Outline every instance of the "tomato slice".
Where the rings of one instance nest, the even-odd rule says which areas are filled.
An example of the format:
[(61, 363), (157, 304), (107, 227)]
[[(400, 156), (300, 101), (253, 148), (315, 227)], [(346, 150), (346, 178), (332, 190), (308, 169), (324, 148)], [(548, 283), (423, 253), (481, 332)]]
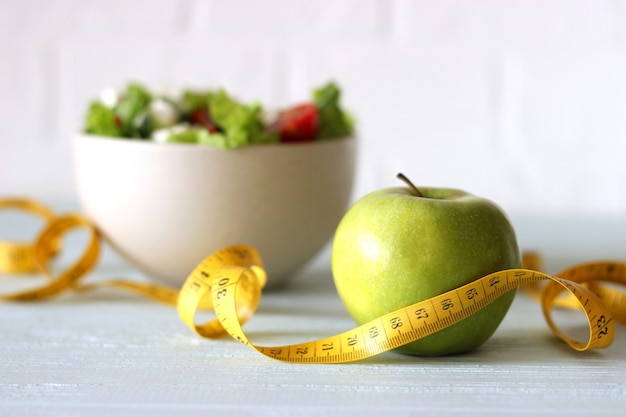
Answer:
[(279, 132), (280, 138), (280, 142), (286, 143), (309, 142), (315, 140), (319, 127), (319, 116), (317, 107), (313, 104), (309, 103), (305, 103), (290, 108), (284, 111), (279, 114), (276, 122), (273, 127)]
[(210, 133), (214, 133), (219, 131), (219, 129), (212, 119), (208, 109), (203, 107), (200, 107), (193, 110), (190, 114), (189, 118), (191, 123), (197, 125), (201, 125), (205, 127)]

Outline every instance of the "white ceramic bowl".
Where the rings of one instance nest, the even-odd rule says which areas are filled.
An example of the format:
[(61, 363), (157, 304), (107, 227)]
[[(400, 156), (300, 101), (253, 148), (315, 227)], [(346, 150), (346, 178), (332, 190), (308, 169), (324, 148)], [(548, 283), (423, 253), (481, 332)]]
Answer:
[(106, 138), (79, 134), (74, 139), (74, 165), (79, 196), (84, 212), (99, 228), (112, 247), (133, 265), (151, 277), (174, 286), (180, 286), (195, 266), (214, 251), (233, 244), (247, 244), (258, 248), (268, 273), (268, 287), (275, 287), (283, 283), (311, 258), (330, 240), (349, 203), (355, 170), (356, 140), (352, 138), (303, 144), (258, 145), (227, 151), (194, 144), (161, 144), (131, 140)]

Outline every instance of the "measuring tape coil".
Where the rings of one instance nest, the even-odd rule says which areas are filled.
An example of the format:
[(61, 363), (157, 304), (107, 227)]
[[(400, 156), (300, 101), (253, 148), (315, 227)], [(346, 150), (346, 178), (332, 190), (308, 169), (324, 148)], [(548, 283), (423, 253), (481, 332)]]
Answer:
[[(43, 285), (29, 290), (0, 295), (0, 301), (38, 301), (51, 298), (69, 290), (84, 291), (107, 287), (129, 290), (163, 303), (176, 306), (181, 320), (200, 336), (212, 338), (229, 334), (236, 340), (270, 358), (286, 362), (320, 364), (358, 361), (394, 349), (442, 330), (476, 313), (504, 294), (519, 287), (540, 301), (548, 325), (553, 332), (575, 350), (582, 351), (608, 347), (615, 337), (615, 321), (626, 322), (626, 295), (601, 283), (626, 284), (626, 264), (619, 262), (595, 262), (571, 267), (553, 276), (528, 267), (540, 268), (537, 255), (525, 254), (524, 268), (499, 271), (437, 296), (386, 314), (360, 326), (330, 337), (304, 343), (269, 347), (257, 346), (249, 340), (242, 327), (254, 314), (260, 302), (262, 290), (267, 280), (260, 255), (254, 248), (244, 245), (234, 245), (211, 254), (193, 270), (180, 290), (158, 285), (122, 280), (113, 280), (88, 284), (80, 282), (98, 263), (101, 236), (91, 222), (77, 214), (57, 216), (42, 205), (28, 200), (0, 200), (0, 209), (19, 209), (44, 217), (48, 223), (33, 244), (3, 242), (0, 246), (0, 272), (10, 274), (40, 271), (47, 279)], [(49, 262), (58, 253), (64, 233), (77, 228), (85, 228), (89, 233), (89, 241), (84, 252), (74, 264), (56, 276), (50, 272)], [(589, 331), (588, 339), (581, 341), (570, 337), (555, 324), (550, 311), (557, 306), (577, 308), (585, 313)], [(198, 310), (214, 309), (215, 318), (204, 323), (195, 323)]]

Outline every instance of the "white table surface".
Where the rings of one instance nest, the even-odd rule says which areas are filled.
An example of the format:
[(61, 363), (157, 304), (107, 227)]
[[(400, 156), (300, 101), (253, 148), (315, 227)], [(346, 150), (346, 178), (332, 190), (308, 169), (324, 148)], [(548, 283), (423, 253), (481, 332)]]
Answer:
[[(435, 358), (417, 358), (389, 352), (360, 362), (336, 365), (294, 365), (274, 361), (229, 338), (209, 340), (198, 337), (179, 320), (175, 309), (112, 290), (102, 290), (86, 294), (65, 296), (50, 302), (29, 304), (0, 303), (0, 417), (8, 416), (355, 416), (464, 415), (577, 416), (626, 415), (626, 326), (617, 326), (615, 343), (608, 349), (581, 353), (574, 351), (550, 333), (538, 305), (519, 293), (500, 328), (486, 344), (471, 354)], [(244, 328), (254, 344), (269, 345), (303, 342), (327, 336), (355, 327), (334, 290), (327, 247), (287, 288), (264, 294), (258, 313)], [(548, 273), (575, 262), (606, 258), (626, 260), (626, 220), (587, 221), (526, 219), (515, 222), (521, 246), (541, 249), (545, 254)], [(145, 277), (129, 268), (107, 249), (98, 269), (87, 281), (121, 276), (142, 281)], [(6, 292), (17, 285), (17, 278), (0, 276), (0, 291)], [(563, 323), (583, 324), (577, 312), (558, 314)]]

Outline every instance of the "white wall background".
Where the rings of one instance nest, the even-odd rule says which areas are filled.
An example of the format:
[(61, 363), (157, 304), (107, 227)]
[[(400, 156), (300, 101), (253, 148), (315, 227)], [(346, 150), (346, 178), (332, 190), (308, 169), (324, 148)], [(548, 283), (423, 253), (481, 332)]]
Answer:
[(92, 0), (0, 0), (0, 195), (28, 195), (52, 203), (76, 204), (72, 172), (70, 138), (81, 126), (86, 104), (106, 86), (123, 86), (128, 80), (139, 80), (151, 86), (224, 86), (246, 99), (258, 99), (270, 105), (288, 104), (305, 98), (312, 87), (334, 78), (344, 89), (344, 102), (358, 118), (361, 148), (355, 198), (377, 188), (398, 184), (394, 174), (401, 170), (419, 184), (455, 186), (492, 198), (513, 215), (626, 217), (626, 0), (476, 0), (472, 1), (398, 0)]

